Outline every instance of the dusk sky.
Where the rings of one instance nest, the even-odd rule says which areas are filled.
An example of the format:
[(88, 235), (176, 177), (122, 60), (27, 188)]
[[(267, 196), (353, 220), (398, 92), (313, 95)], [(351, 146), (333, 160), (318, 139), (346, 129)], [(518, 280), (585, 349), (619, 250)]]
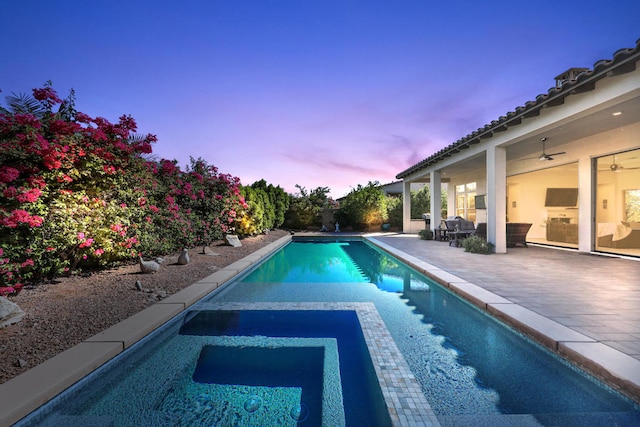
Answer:
[(200, 157), (248, 185), (261, 178), (294, 194), (296, 183), (308, 189), (326, 185), (337, 199), (367, 181), (392, 182), (399, 172), (539, 95), (554, 85), (554, 77), (570, 67), (592, 67), (598, 59), (611, 59), (616, 49), (633, 47), (640, 36), (640, 0), (560, 2), (547, 0), (451, 1), (361, 1), (273, 0), (237, 1), (1, 0), (0, 9), (0, 98), (14, 92), (27, 94), (50, 79), (61, 98), (76, 90), (77, 110), (115, 122), (123, 113), (135, 117), (140, 132), (158, 135), (153, 153), (159, 158), (177, 159), (183, 169), (192, 157)]

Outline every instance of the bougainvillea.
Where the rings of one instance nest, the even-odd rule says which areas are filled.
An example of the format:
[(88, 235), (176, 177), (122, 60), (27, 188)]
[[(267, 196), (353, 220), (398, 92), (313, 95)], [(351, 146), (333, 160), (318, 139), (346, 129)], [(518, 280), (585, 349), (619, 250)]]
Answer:
[(115, 124), (102, 117), (93, 118), (75, 109), (74, 92), (62, 101), (49, 83), (42, 88), (33, 90), (30, 112), (0, 109), (0, 295), (9, 295), (19, 292), (23, 284), (72, 272), (78, 268), (92, 268), (108, 265), (137, 256), (141, 252), (149, 255), (169, 252), (188, 246), (207, 244), (234, 230), (240, 211), (247, 206), (240, 194), (240, 179), (219, 172), (201, 159), (193, 160), (185, 172), (180, 169), (176, 161), (166, 160), (154, 161), (145, 159), (144, 155), (151, 153), (156, 139), (155, 135), (138, 136), (135, 119), (123, 114)]

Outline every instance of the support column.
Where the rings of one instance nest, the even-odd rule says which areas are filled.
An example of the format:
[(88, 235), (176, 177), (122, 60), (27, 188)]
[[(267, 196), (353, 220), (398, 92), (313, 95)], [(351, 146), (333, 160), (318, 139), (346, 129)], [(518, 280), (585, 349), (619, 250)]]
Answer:
[(502, 147), (495, 147), (489, 146), (486, 152), (487, 194), (487, 239), (494, 244), (496, 253), (507, 253), (506, 244), (506, 149)]
[(410, 182), (403, 180), (403, 233), (411, 233), (411, 205)]
[(594, 192), (595, 180), (592, 170), (592, 160), (586, 156), (581, 156), (578, 162), (578, 186), (579, 190), (578, 221), (579, 234), (578, 237), (578, 250), (581, 252), (591, 252), (594, 248), (594, 234), (591, 228), (595, 226), (595, 218), (591, 217), (596, 215), (592, 208), (593, 204), (592, 200)]
[(430, 171), (430, 181), (429, 185), (431, 200), (430, 199), (431, 230), (435, 230), (440, 224), (441, 220), (441, 172), (437, 171)]

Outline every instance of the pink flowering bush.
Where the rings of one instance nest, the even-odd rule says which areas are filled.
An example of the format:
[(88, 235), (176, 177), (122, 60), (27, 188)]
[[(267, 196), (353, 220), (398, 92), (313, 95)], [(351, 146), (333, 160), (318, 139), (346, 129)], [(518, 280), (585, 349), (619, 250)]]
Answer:
[[(239, 179), (222, 173), (201, 159), (192, 160), (186, 171), (181, 171), (176, 162), (167, 160), (153, 161), (145, 159), (156, 140), (155, 135), (138, 136), (135, 119), (122, 115), (115, 124), (101, 117), (93, 118), (76, 110), (73, 90), (67, 99), (60, 99), (49, 83), (40, 89), (34, 89), (28, 110), (0, 108), (0, 295), (16, 294), (27, 283), (70, 273), (77, 269), (102, 267), (135, 257), (141, 252), (147, 255), (167, 253), (188, 246), (207, 244), (233, 230), (245, 203), (240, 193)], [(14, 96), (9, 104), (16, 106), (16, 100), (26, 100)]]

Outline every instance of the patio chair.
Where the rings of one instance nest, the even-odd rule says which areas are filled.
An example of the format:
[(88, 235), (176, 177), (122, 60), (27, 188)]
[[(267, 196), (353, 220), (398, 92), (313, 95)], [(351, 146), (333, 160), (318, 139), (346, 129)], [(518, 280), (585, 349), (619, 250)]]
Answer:
[(507, 247), (514, 247), (519, 244), (524, 245), (522, 246), (527, 247), (526, 236), (528, 232), (532, 225), (531, 223), (506, 223), (506, 233)]
[(445, 220), (447, 228), (447, 233), (450, 237), (449, 242), (450, 247), (453, 243), (457, 247), (461, 246), (460, 242), (471, 235), (475, 233), (475, 227), (473, 221), (468, 221), (460, 217), (456, 217), (456, 219), (449, 219)]

